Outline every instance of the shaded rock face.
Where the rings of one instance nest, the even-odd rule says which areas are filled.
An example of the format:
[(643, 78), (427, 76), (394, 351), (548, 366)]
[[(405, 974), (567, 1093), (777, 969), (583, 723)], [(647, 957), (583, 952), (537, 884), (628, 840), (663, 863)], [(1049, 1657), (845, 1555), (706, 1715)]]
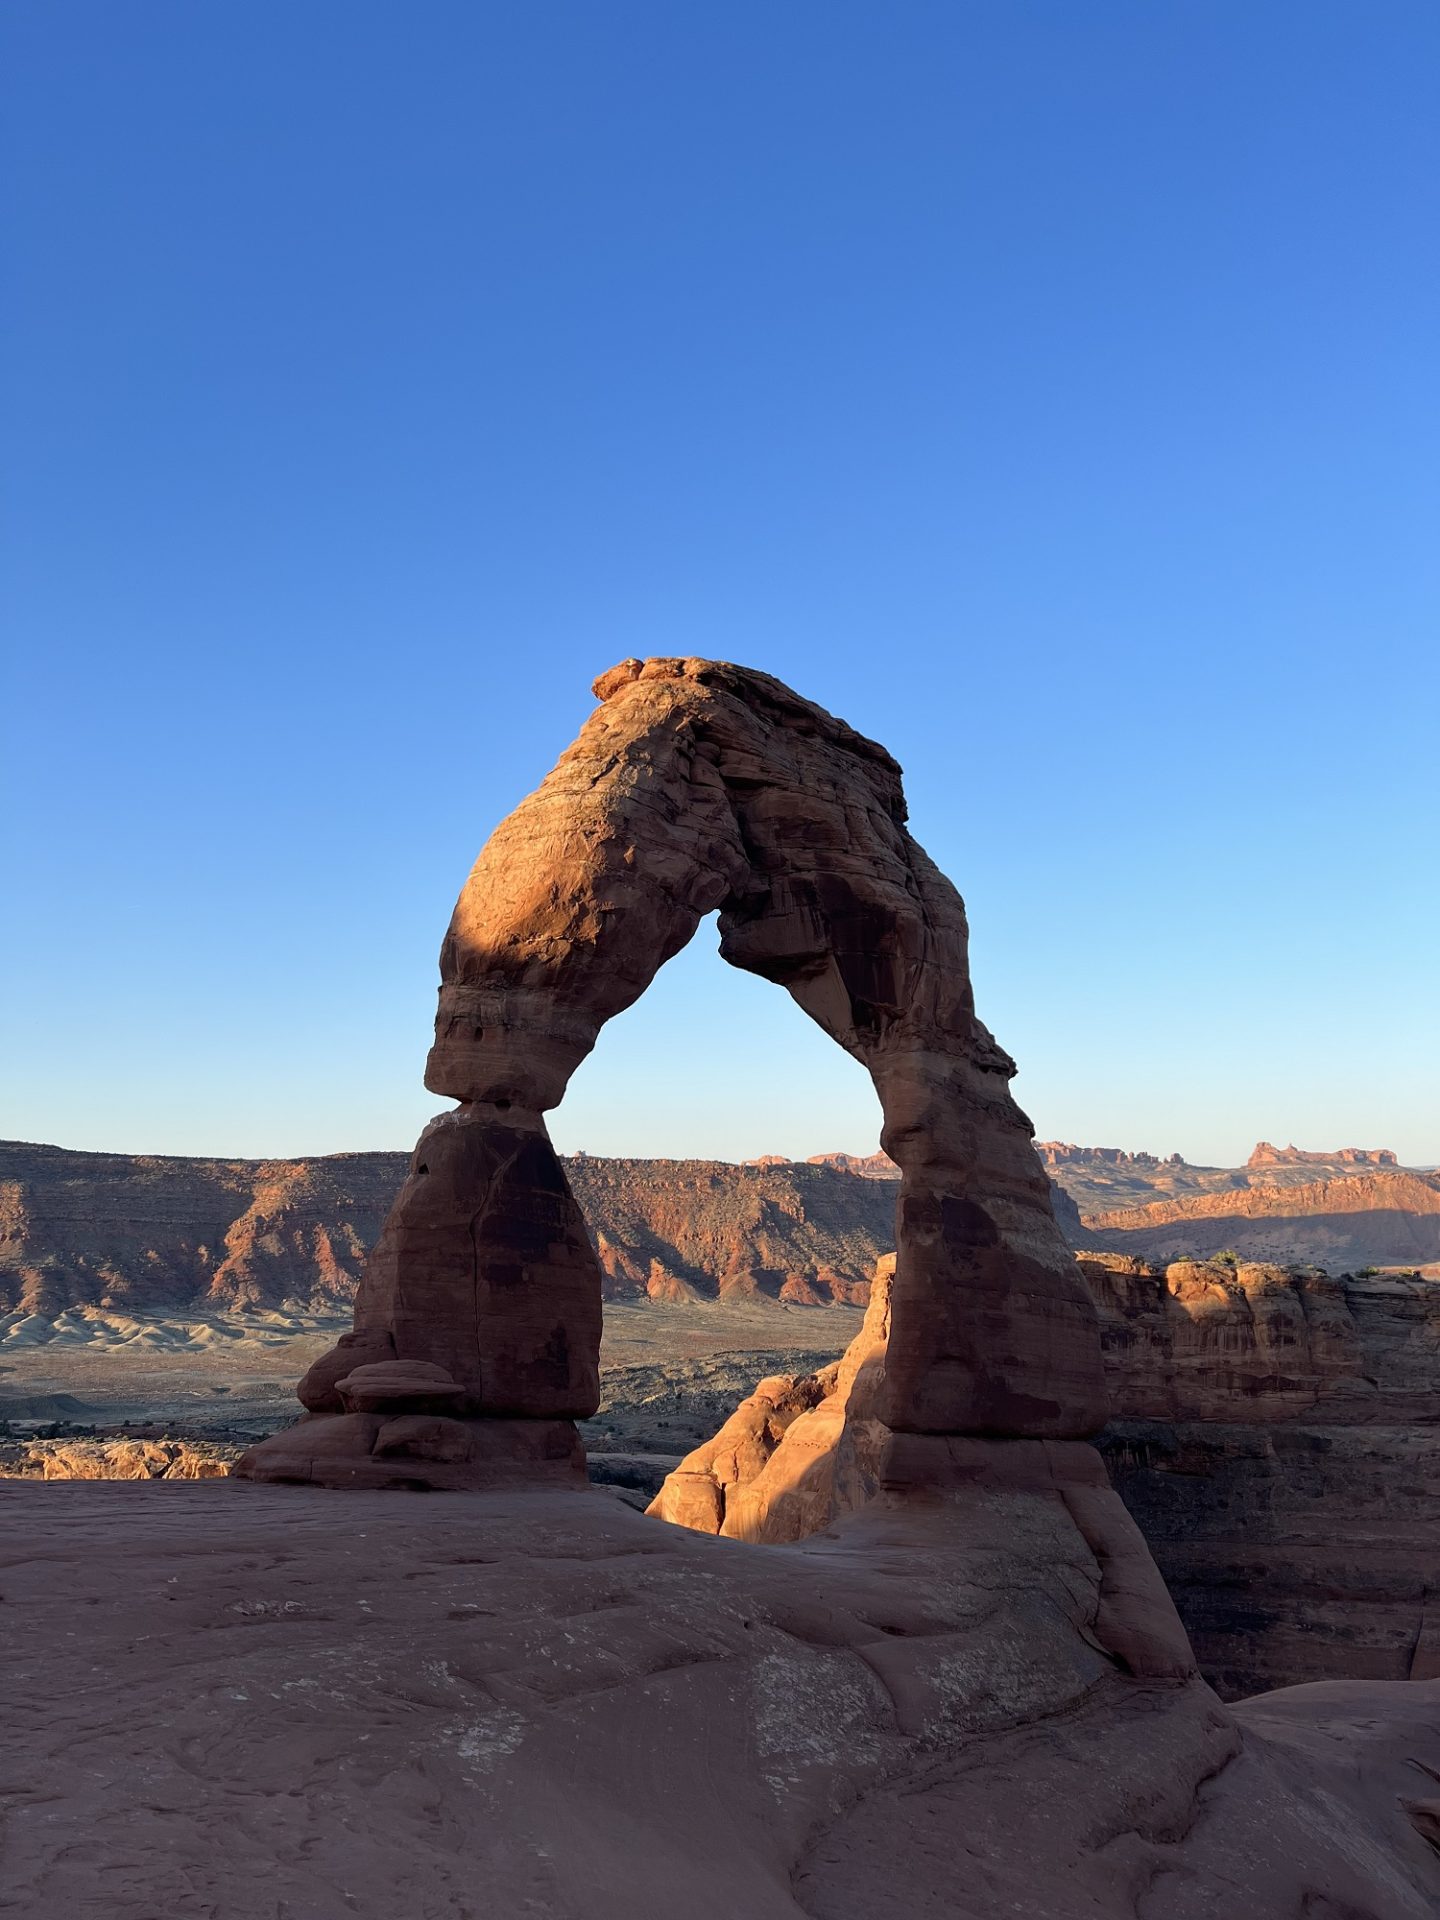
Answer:
[[(1179, 1262), (1162, 1275), (1125, 1256), (1085, 1256), (1078, 1264), (1096, 1300), (1115, 1417), (1097, 1441), (1111, 1477), (1164, 1575), (1206, 1677), (1229, 1698), (1315, 1680), (1432, 1678), (1440, 1669), (1440, 1289), (1423, 1281), (1333, 1279), (1323, 1274)], [(837, 1367), (763, 1382), (714, 1438), (691, 1453), (664, 1483), (649, 1511), (684, 1526), (767, 1544), (807, 1538), (874, 1497), (884, 1482), (890, 1437), (875, 1415), (878, 1377), (883, 1374), (890, 1263), (880, 1265), (864, 1330)]]
[[(873, 1076), (884, 1117), (881, 1146), (899, 1168), (896, 1271), (882, 1413), (892, 1431), (1065, 1438), (1095, 1432), (1107, 1414), (1094, 1312), (1057, 1225), (1027, 1122), (1007, 1091), (1014, 1065), (976, 1018), (969, 978), (963, 902), (907, 832), (899, 769), (884, 750), (764, 674), (699, 660), (627, 661), (595, 683), (602, 705), (548, 778), (492, 835), (462, 891), (442, 950), (440, 1003), (425, 1082), (461, 1105), (428, 1128), (357, 1292), (355, 1333), (446, 1369), (465, 1396), (466, 1418), (567, 1418), (595, 1411), (602, 1274), (543, 1126), (605, 1021), (632, 1004), (708, 913), (718, 908), (723, 958), (778, 984)], [(313, 1450), (299, 1468), (290, 1436), (278, 1436), (240, 1462), (244, 1474), (312, 1478), (330, 1471)], [(362, 1420), (314, 1403), (320, 1418)], [(348, 1429), (368, 1451), (374, 1436)]]
[(1440, 1288), (1424, 1280), (1285, 1272), (1264, 1265), (1216, 1266), (1177, 1262), (1160, 1282), (1123, 1257), (1083, 1257), (1080, 1263), (1097, 1298), (1116, 1417), (1098, 1441), (1114, 1484), (1142, 1528), (1213, 1684), (1231, 1698), (1314, 1679), (1425, 1678), (1437, 1670), (1436, 1570), (1440, 1567)]
[(408, 1175), (369, 1261), (356, 1302), (356, 1334), (389, 1334), (400, 1357), (446, 1367), (465, 1392), (466, 1412), (523, 1417), (585, 1417), (597, 1407), (601, 1302), (595, 1258), (578, 1209), (539, 1116), (502, 1118), (472, 1106), (434, 1120), (421, 1136)]
[(1298, 1419), (1264, 1424), (1119, 1420), (1105, 1430), (1098, 1443), (1112, 1482), (1143, 1532), (1191, 1637), (1202, 1671), (1221, 1696), (1232, 1699), (1312, 1681), (1429, 1679), (1440, 1676), (1440, 1610), (1437, 1606), (1437, 1570), (1440, 1566), (1440, 1426), (1329, 1425)]

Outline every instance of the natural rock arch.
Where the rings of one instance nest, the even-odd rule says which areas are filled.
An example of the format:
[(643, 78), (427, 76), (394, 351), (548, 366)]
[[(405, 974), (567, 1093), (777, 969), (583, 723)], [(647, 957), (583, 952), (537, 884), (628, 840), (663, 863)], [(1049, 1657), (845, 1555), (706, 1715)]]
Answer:
[(716, 907), (724, 959), (775, 982), (871, 1073), (883, 1111), (882, 1144), (901, 1168), (893, 1313), (881, 1415), (897, 1431), (1059, 1439), (1095, 1432), (1106, 1412), (1094, 1311), (1056, 1224), (1028, 1124), (1007, 1090), (1015, 1066), (974, 1015), (963, 901), (908, 833), (899, 767), (884, 749), (766, 675), (716, 661), (626, 660), (595, 682), (601, 704), (543, 784), (495, 829), (462, 890), (442, 949), (439, 1009), (425, 1084), (461, 1104), (428, 1126), (358, 1291), (354, 1332), (305, 1377), (300, 1396), (315, 1418), (247, 1455), (242, 1470), (257, 1477), (463, 1485), (578, 1457), (570, 1421), (595, 1411), (602, 1276), (543, 1122), (608, 1019), (627, 1008)]

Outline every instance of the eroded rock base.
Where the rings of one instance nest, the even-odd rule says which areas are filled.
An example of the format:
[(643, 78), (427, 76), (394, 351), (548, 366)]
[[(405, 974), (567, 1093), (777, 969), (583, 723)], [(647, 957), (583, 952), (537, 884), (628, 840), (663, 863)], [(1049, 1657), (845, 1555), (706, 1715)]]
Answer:
[(479, 1490), (523, 1483), (584, 1485), (585, 1457), (576, 1426), (568, 1420), (464, 1419), (435, 1414), (355, 1412), (336, 1415), (311, 1415), (243, 1454), (233, 1468), (236, 1477), (278, 1484), (295, 1483), (326, 1487), (454, 1491)]

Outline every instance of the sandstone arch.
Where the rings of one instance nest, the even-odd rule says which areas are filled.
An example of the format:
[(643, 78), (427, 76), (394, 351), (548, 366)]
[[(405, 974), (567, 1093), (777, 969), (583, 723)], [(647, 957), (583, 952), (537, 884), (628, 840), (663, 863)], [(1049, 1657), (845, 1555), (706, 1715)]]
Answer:
[(601, 1275), (543, 1123), (606, 1020), (630, 1005), (716, 907), (724, 959), (776, 982), (872, 1075), (884, 1114), (882, 1143), (901, 1168), (893, 1321), (881, 1414), (896, 1431), (1053, 1439), (1084, 1436), (1104, 1423), (1105, 1401), (1093, 1308), (1057, 1227), (1026, 1119), (1007, 1090), (1015, 1066), (974, 1015), (962, 899), (909, 835), (899, 767), (884, 749), (766, 675), (715, 661), (624, 661), (595, 683), (600, 706), (546, 780), (493, 832), (463, 889), (442, 948), (439, 1010), (425, 1084), (461, 1104), (428, 1127), (359, 1289), (354, 1333), (306, 1375), (300, 1396), (315, 1419), (246, 1456), (243, 1471), (259, 1477), (473, 1484), (506, 1469), (570, 1468), (576, 1455), (569, 1420), (593, 1412), (598, 1394)]

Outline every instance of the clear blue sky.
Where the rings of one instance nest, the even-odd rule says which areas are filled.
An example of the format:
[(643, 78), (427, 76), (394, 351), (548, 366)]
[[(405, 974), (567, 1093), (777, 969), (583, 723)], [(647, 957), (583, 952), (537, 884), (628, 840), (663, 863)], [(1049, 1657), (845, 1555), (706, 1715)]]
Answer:
[[(1440, 1160), (1440, 809), (1437, 786), (1440, 469), (1440, 12), (1429, 0), (905, 3), (400, 0), (9, 0), (3, 19), (4, 726), (3, 1133), (80, 1147), (259, 1154), (407, 1145), (437, 1103), (421, 1086), (440, 938), (457, 888), (490, 826), (544, 774), (589, 710), (592, 676), (628, 653), (708, 653), (769, 669), (888, 744), (906, 767), (915, 831), (968, 898), (980, 1011), (1023, 1065), (1017, 1091), (1043, 1135), (1233, 1161), (1255, 1140), (1392, 1145), (1412, 1161)], [(878, 1121), (866, 1080), (773, 989), (723, 967), (709, 930), (606, 1035), (554, 1121), (562, 1147), (725, 1156), (872, 1146)]]

